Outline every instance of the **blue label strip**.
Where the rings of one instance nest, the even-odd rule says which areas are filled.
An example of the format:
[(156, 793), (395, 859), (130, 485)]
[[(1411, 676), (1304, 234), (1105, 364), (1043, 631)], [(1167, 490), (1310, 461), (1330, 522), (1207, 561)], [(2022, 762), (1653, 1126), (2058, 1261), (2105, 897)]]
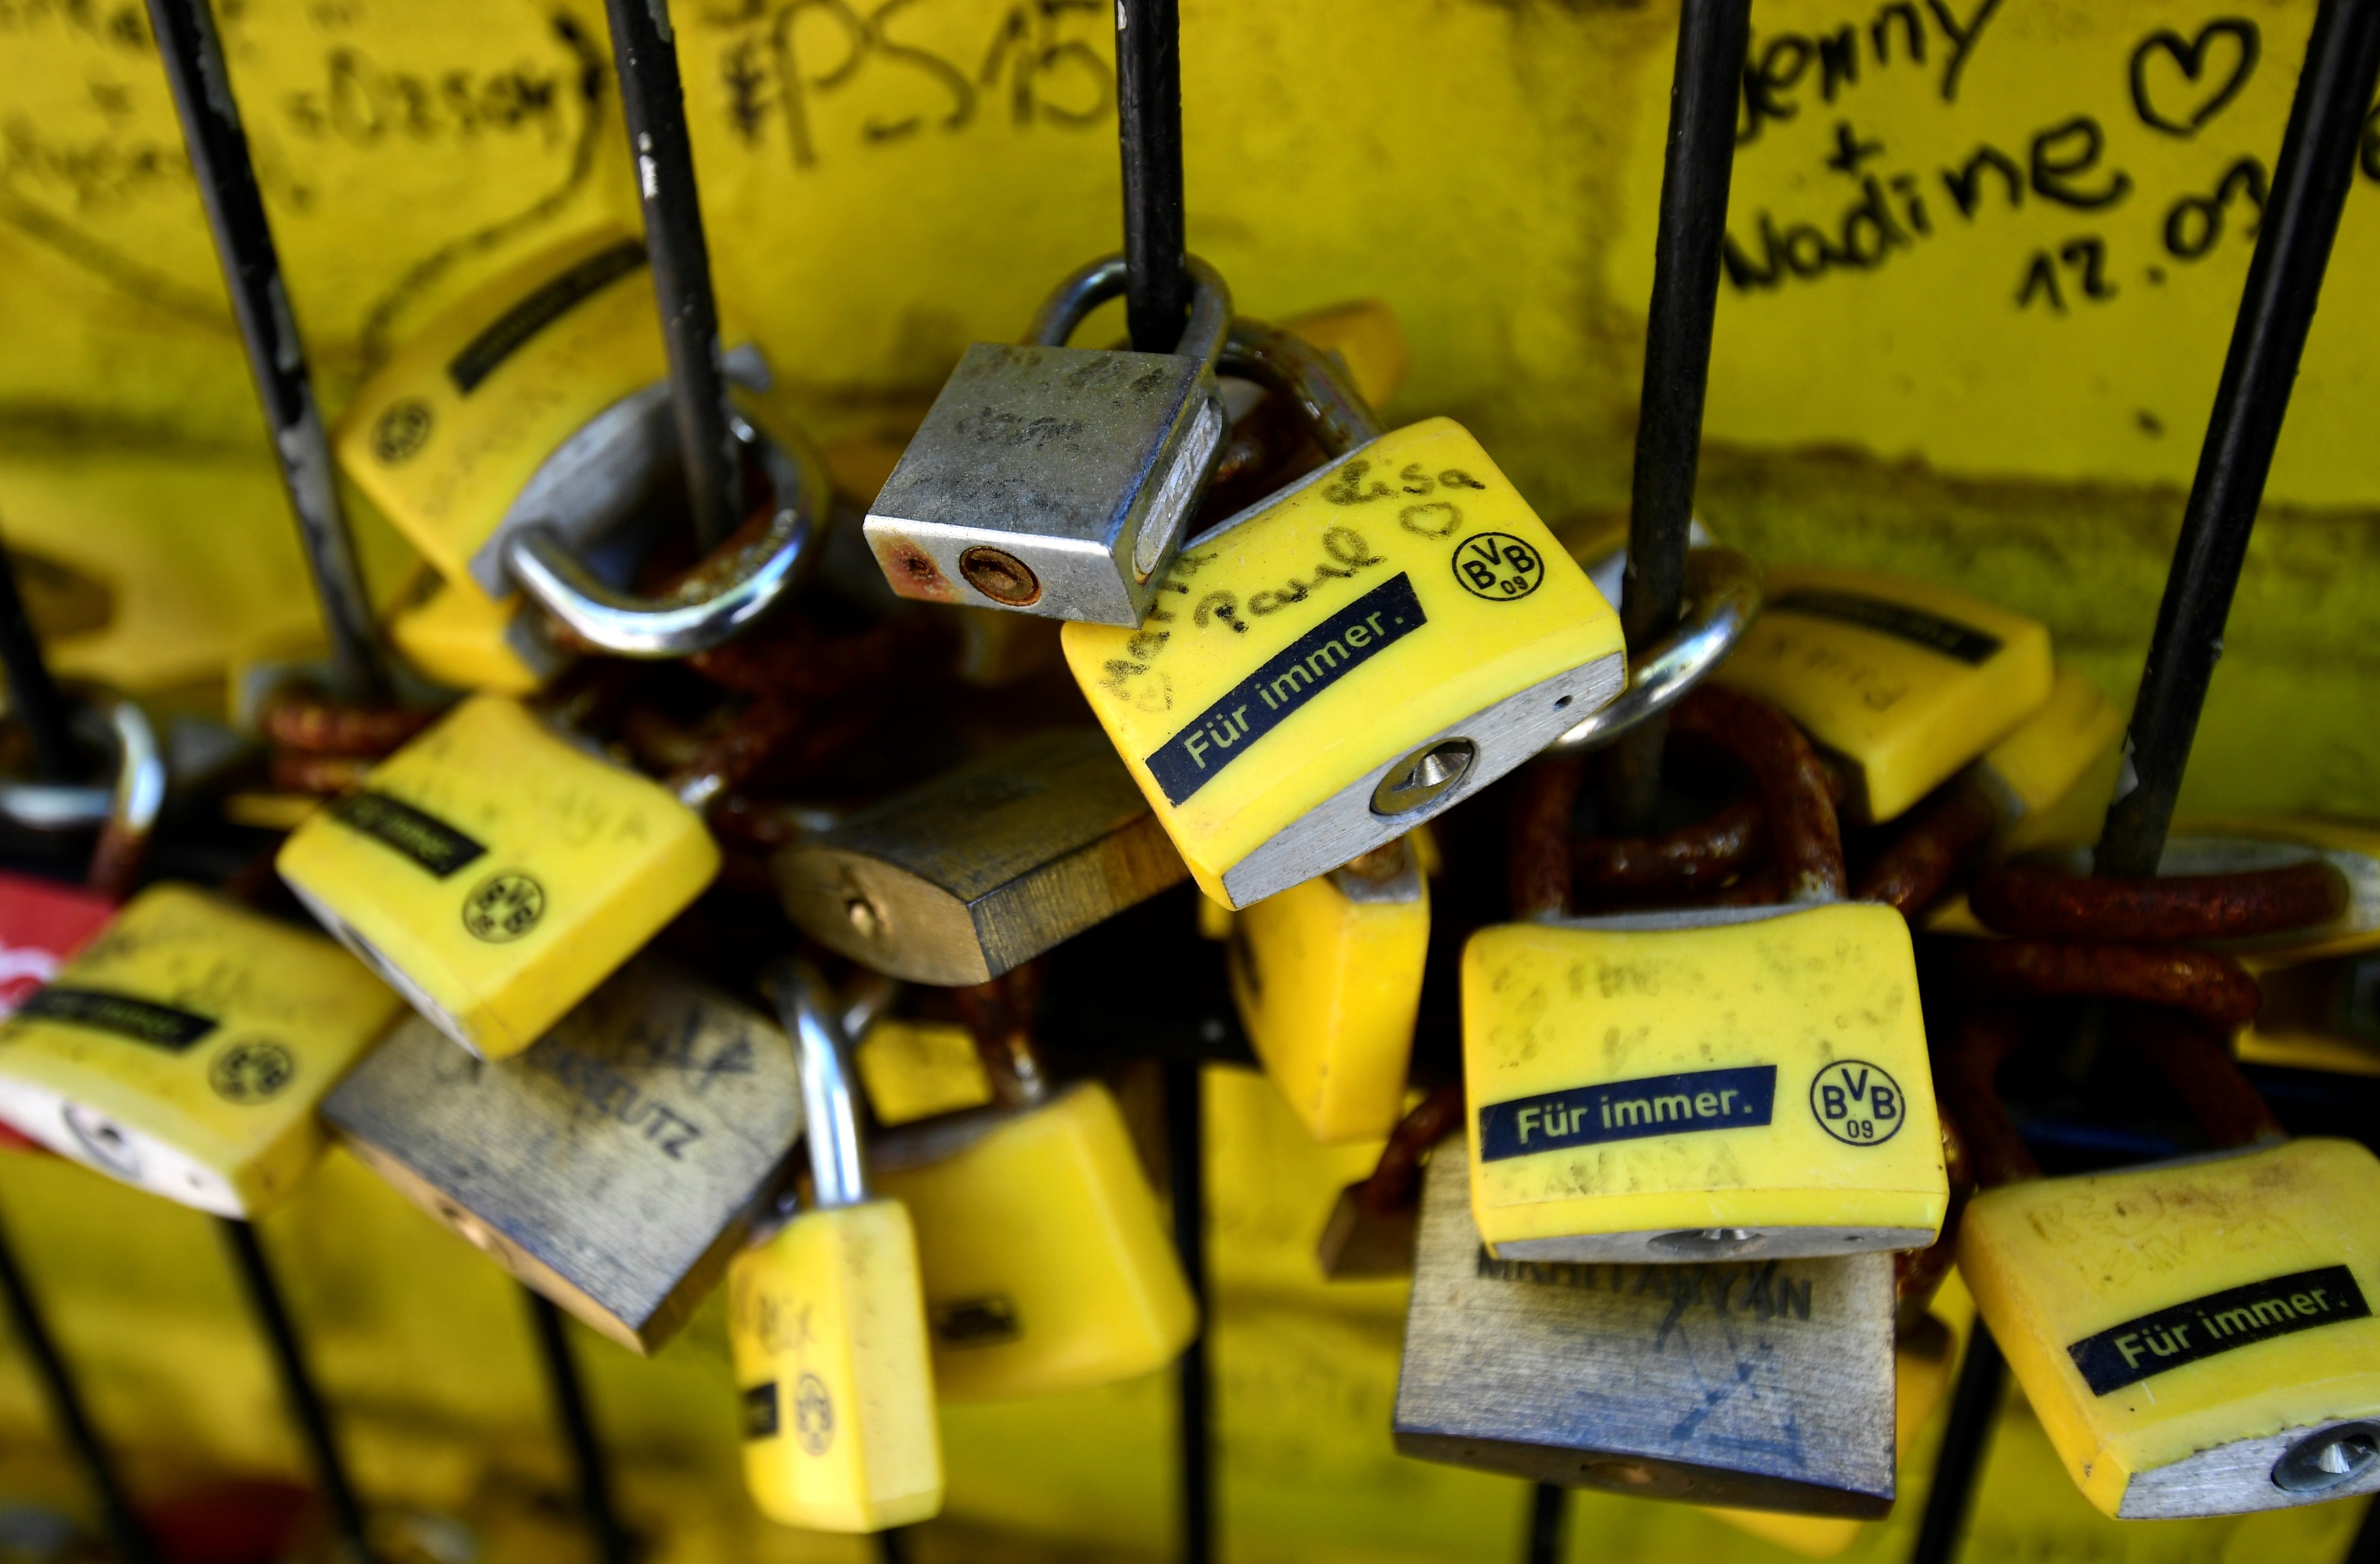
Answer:
[(1590, 1085), (1486, 1106), (1480, 1109), (1480, 1160), (1492, 1161), (1608, 1142), (1683, 1133), (1766, 1126), (1771, 1121), (1777, 1070), (1771, 1064), (1658, 1076)]

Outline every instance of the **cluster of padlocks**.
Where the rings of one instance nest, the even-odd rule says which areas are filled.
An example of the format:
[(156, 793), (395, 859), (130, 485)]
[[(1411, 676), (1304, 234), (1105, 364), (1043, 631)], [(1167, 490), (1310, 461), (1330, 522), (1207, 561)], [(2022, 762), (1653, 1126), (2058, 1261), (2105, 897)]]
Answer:
[[(2002, 1355), (2090, 1502), (2119, 1518), (2234, 1514), (2380, 1489), (2380, 1159), (2351, 1140), (2289, 1137), (2236, 1062), (2371, 1029), (2368, 953), (2380, 945), (2380, 828), (2295, 818), (2168, 825), (2179, 779), (2380, 57), (2374, 7), (2325, 0), (2143, 690), (2131, 722), (2023, 616), (1939, 585), (1840, 568), (1759, 568), (1692, 522), (1691, 497), (1745, 5), (1685, 4), (1633, 520), (1624, 537), (1559, 538), (1458, 423), (1380, 424), (1404, 351), (1387, 307), (1365, 302), (1273, 325), (1235, 314), (1227, 281), (1182, 250), (1171, 18), (1120, 20), (1129, 246), (1061, 282), (1018, 343), (973, 346), (871, 499), (761, 409), (765, 353), (719, 340), (670, 40), (657, 6), (611, 6), (648, 230), (573, 236), (456, 305), (384, 365), (327, 433), (313, 405), (204, 0), (152, 5), (323, 602), (329, 656), (240, 671), (249, 769), (174, 767), (138, 704), (51, 684), (11, 586), (0, 601), (13, 711), (34, 776), (7, 788), (8, 817), (91, 845), (87, 890), (10, 884), (9, 945), (51, 951), (0, 1030), (0, 1118), (22, 1140), (238, 1225), (290, 1197), (334, 1139), (537, 1293), (634, 1352), (653, 1352), (723, 1283), (752, 1498), (791, 1526), (875, 1533), (933, 1517), (944, 1495), (935, 1399), (1041, 1396), (1156, 1372), (1198, 1337), (1195, 1116), (1177, 1116), (1171, 1220), (1116, 1085), (1199, 972), (1225, 984), (1249, 1051), (1318, 1142), (1385, 1142), (1377, 1172), (1311, 1217), (1325, 1275), (1413, 1277), (1393, 1436), (1403, 1453), (1568, 1485), (1856, 1521), (1892, 1506), (1901, 1448), (1950, 1385), (1951, 1335), (1928, 1308), (1954, 1262), (1981, 1314), (1959, 1396), (1970, 1461)], [(2190, 1156), (2048, 1176), (2025, 1069), (2125, 1075), (2196, 1122)], [(144, 874), (150, 840), (225, 813), (286, 827), (274, 850), (209, 886)], [(330, 479), (331, 462), (419, 552), (419, 584), (384, 622), (368, 609)], [(1133, 348), (1068, 346), (1094, 306), (1123, 296)], [(1073, 1006), (1102, 1037), (1053, 1060), (1047, 1020)], [(1953, 1528), (1962, 1478), (1934, 1479)]]

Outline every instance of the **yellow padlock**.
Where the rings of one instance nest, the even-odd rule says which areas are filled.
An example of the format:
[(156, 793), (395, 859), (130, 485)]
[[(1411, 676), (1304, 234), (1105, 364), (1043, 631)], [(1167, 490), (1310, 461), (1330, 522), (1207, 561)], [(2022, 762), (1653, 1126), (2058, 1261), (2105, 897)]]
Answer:
[(1764, 610), (1714, 678), (1780, 707), (1822, 744), (1849, 761), (1852, 787), (1845, 813), (1880, 823), (1900, 813), (2006, 736), (2052, 696), (2053, 674), (2049, 635), (2042, 624), (1947, 588), (1865, 572), (1816, 568), (1771, 569)]
[(1382, 1138), (1401, 1118), (1430, 924), (1427, 884), (1411, 841), (1400, 838), (1337, 870), (1279, 893), (1234, 915), (1229, 950), (1230, 979), (1236, 1008), (1257, 1058), (1310, 1133), (1323, 1143)]
[(390, 642), (419, 671), (452, 688), (521, 696), (534, 691), (569, 661), (541, 630), (541, 618), (533, 605), (491, 600), (468, 580), (449, 580), (430, 568), (422, 571), (387, 623)]
[(947, 1400), (992, 1399), (1053, 1394), (1145, 1375), (1171, 1362), (1197, 1332), (1197, 1310), (1117, 1104), (1104, 1084), (1089, 1081), (1050, 1093), (1026, 1034), (1035, 970), (1027, 967), (997, 983), (961, 992), (1001, 1100), (999, 1108), (917, 1124), (880, 1139), (875, 1151), (879, 1187), (905, 1205), (916, 1224), (938, 1392)]
[(1411, 346), (1392, 308), (1382, 299), (1362, 299), (1281, 319), (1279, 325), (1337, 360), (1364, 401), (1376, 408), (1387, 402), (1403, 385), (1412, 366)]
[(2058, 667), (2049, 699), (1974, 764), (1974, 777), (1994, 798), (2002, 825), (1998, 849), (2007, 854), (2096, 838), (2121, 768), (2124, 715), (2086, 676), (2070, 667)]
[(2313, 961), (2259, 972), (2264, 1002), (2255, 1018), (2234, 1036), (2234, 1050), (2242, 1063), (2380, 1078), (2380, 959), (2368, 956)]
[(351, 957), (321, 935), (287, 926), (195, 887), (168, 883), (147, 888), (0, 1028), (0, 1118), (62, 1155), (169, 1199), (225, 1216), (253, 1217), (286, 1197), (328, 1142), (316, 1106), (402, 1011), (400, 1000)]
[(862, 1167), (845, 1041), (822, 982), (807, 969), (786, 962), (775, 974), (780, 1010), (800, 1064), (815, 1204), (737, 1254), (729, 1266), (730, 1350), (741, 1399), (747, 1486), (761, 1512), (787, 1526), (867, 1533), (929, 1519), (941, 1508), (943, 1483), (916, 1237), (907, 1211), (897, 1200), (869, 1197)]
[(1451, 420), (1435, 419), (1373, 439), (1184, 548), (1165, 579), (1157, 607), (1136, 630), (1070, 622), (1062, 640), (1074, 676), (1204, 892), (1242, 909), (1378, 847), (1501, 776), (1619, 693), (1623, 654), (1617, 616), (1474, 439)]
[(877, 1122), (888, 1128), (988, 1105), (995, 1099), (992, 1083), (978, 1057), (972, 1033), (955, 1023), (883, 1017), (867, 1029), (856, 1048), (856, 1069)]
[(276, 868), (325, 926), (459, 1044), (489, 1059), (526, 1049), (698, 894), (717, 874), (721, 853), (698, 815), (661, 786), (571, 744), (517, 702), (485, 694), (465, 702), (370, 773), (361, 788), (310, 816), (280, 849)]

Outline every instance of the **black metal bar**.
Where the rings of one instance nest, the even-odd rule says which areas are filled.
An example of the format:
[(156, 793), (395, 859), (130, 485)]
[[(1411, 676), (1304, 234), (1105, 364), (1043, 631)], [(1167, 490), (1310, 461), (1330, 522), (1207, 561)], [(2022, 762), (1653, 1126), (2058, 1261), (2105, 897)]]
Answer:
[(1182, 1549), (1184, 1564), (1209, 1564), (1214, 1557), (1215, 1505), (1208, 1348), (1212, 1319), (1206, 1266), (1203, 1110), (1201, 1064), (1194, 1059), (1167, 1061), (1164, 1088), (1171, 1203), (1177, 1252), (1199, 1312), (1199, 1329), (1178, 1361), (1178, 1425)]
[(914, 1527), (893, 1527), (876, 1533), (877, 1551), (880, 1564), (911, 1564), (912, 1553), (909, 1544), (910, 1535)]
[(2132, 877), (2155, 874), (2213, 672), (2221, 653), (2224, 629), (2358, 157), (2364, 119), (2380, 76), (2380, 4), (2373, 0), (2324, 0), (2316, 14), (2243, 292), (2128, 733), (2132, 784), (2111, 807), (2095, 858), (2097, 874)]
[(1186, 233), (1183, 161), (1178, 0), (1116, 0), (1118, 96), (1123, 189), (1127, 321), (1133, 348), (1145, 352), (1171, 352), (1181, 343), (1193, 290), (1185, 270)]
[(271, 1351), (292, 1416), (296, 1421), (329, 1506), (333, 1524), (352, 1561), (366, 1564), (373, 1558), (367, 1540), (366, 1520), (322, 1398), (304, 1357), (292, 1318), (252, 1224), (225, 1216), (217, 1221)]
[(662, 0), (605, 0), (629, 147), (639, 182), (646, 242), (661, 318), (694, 530), (698, 547), (708, 552), (736, 529), (741, 519), (740, 451), (730, 431), (717, 314), (673, 32)]
[(2369, 1501), (2356, 1533), (2341, 1564), (2380, 1564), (2380, 1499)]
[(136, 1512), (108, 1449), (100, 1440), (76, 1383), (4, 1231), (0, 1233), (0, 1284), (13, 1326), (31, 1361), (67, 1447), (81, 1467), (99, 1504), (102, 1521), (115, 1557), (124, 1564), (152, 1564), (160, 1557), (154, 1540)]
[(374, 617), (335, 485), (333, 459), (208, 0), (149, 0), (149, 13), (252, 373), (270, 427), (331, 644), (337, 693), (359, 700), (386, 692), (386, 671), (373, 634)]
[(1564, 1555), (1570, 1496), (1570, 1490), (1557, 1485), (1538, 1483), (1532, 1485), (1530, 1518), (1525, 1554), (1526, 1564), (1560, 1564)]
[(1955, 1557), (2000, 1408), (2005, 1370), (2004, 1359), (1980, 1317), (1974, 1323), (1955, 1390), (1948, 1425), (1934, 1472), (1918, 1537), (1911, 1557), (1912, 1564), (1946, 1564)]
[(569, 1342), (563, 1313), (545, 1296), (523, 1287), (555, 1416), (574, 1467), (582, 1515), (595, 1542), (601, 1564), (631, 1564), (637, 1556), (635, 1537), (621, 1523), (613, 1505), (607, 1460), (593, 1421), (583, 1381)]
[(13, 558), (0, 546), (0, 664), (4, 664), (10, 708), (25, 726), (31, 743), (37, 776), (43, 782), (63, 783), (79, 779), (80, 771), (70, 728), (67, 704), (52, 676), (21, 595)]
[[(1621, 608), (1623, 631), (1631, 653), (1642, 651), (1673, 629), (1681, 612), (1734, 150), (1738, 102), (1749, 35), (1749, 0), (1682, 0), (1660, 202), (1633, 482), (1631, 525)], [(1650, 830), (1658, 791), (1666, 721), (1649, 721), (1615, 743), (1605, 764), (1606, 832), (1630, 834)]]

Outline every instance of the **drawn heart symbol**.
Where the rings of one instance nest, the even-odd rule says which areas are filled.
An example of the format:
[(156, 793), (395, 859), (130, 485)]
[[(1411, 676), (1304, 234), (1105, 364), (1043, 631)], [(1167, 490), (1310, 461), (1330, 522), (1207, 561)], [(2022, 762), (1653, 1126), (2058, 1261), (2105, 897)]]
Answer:
[[(2163, 133), (2187, 139), (2228, 106), (2244, 87), (2258, 63), (2261, 50), (2260, 32), (2254, 21), (2233, 18), (2211, 20), (2201, 29), (2194, 41), (2186, 42), (2172, 30), (2160, 30), (2144, 38), (2132, 53), (2130, 67), (2131, 91), (2137, 115), (2145, 125)], [(2170, 117), (2152, 102), (2148, 81), (2148, 63), (2160, 53), (2169, 55), (2187, 83), (2203, 87), (2210, 43), (2218, 38), (2230, 39), (2238, 54), (2228, 79), (2185, 118)]]

